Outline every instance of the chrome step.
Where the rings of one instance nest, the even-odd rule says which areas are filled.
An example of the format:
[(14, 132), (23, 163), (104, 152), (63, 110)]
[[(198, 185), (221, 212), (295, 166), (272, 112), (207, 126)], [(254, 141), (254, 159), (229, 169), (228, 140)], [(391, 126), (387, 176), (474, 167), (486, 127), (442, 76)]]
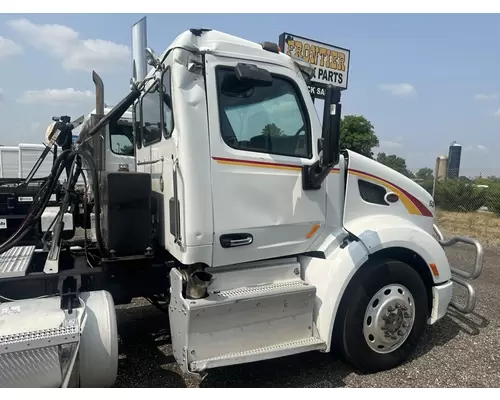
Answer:
[(16, 246), (5, 252), (0, 255), (0, 279), (19, 277), (25, 276), (34, 254), (35, 250), (35, 246)]
[(193, 361), (190, 365), (191, 371), (196, 372), (211, 368), (215, 368), (230, 365), (259, 361), (291, 355), (314, 350), (322, 350), (327, 347), (325, 342), (318, 338), (314, 337), (310, 337), (302, 339), (291, 341), (255, 349), (248, 350), (240, 352), (224, 354), (217, 357), (208, 358), (203, 360)]
[(223, 290), (213, 292), (205, 299), (198, 300), (190, 307), (193, 309), (206, 306), (208, 304), (213, 304), (214, 300), (218, 304), (231, 303), (250, 299), (257, 300), (261, 298), (284, 294), (293, 295), (303, 293), (315, 293), (315, 288), (301, 280), (297, 279), (297, 280), (276, 283), (242, 287), (233, 289)]

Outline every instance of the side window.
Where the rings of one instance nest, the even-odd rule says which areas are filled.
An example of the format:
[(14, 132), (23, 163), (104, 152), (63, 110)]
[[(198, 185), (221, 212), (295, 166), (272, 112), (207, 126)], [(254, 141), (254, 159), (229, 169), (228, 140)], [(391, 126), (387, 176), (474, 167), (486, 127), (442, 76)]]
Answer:
[(142, 146), (142, 129), (140, 112), (142, 101), (143, 100), (139, 100), (134, 103), (132, 107), (133, 107), (133, 112), (132, 110), (133, 118), (133, 132), (135, 136), (135, 141), (137, 149), (140, 149)]
[(144, 146), (161, 140), (162, 129), (161, 128), (161, 100), (160, 93), (158, 90), (158, 83), (155, 83), (143, 97), (141, 103), (141, 128), (142, 138)]
[(226, 144), (235, 149), (280, 155), (309, 158), (311, 157), (311, 140), (309, 120), (300, 93), (292, 81), (284, 77), (273, 75), (273, 82), (271, 86), (265, 87), (254, 87), (247, 90), (239, 84), (233, 69), (220, 68), (217, 72), (217, 78), (221, 131), (222, 137)]
[(110, 136), (110, 146), (112, 152), (118, 155), (130, 156), (134, 156), (134, 146), (133, 133), (132, 122), (121, 120), (110, 122), (109, 128)]
[(171, 70), (169, 67), (164, 73), (162, 77), (163, 93), (163, 119), (164, 129), (163, 133), (165, 138), (171, 137), (173, 130), (174, 123), (173, 116), (173, 112), (171, 84)]

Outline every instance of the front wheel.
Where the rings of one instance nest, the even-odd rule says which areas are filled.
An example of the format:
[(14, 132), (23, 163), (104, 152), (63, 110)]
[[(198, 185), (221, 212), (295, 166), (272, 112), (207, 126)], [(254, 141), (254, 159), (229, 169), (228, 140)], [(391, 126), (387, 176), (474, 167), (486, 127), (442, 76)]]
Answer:
[(339, 347), (344, 359), (364, 372), (377, 372), (393, 368), (403, 363), (415, 349), (424, 331), (428, 316), (428, 297), (425, 285), (419, 274), (407, 264), (394, 260), (376, 261), (361, 268), (349, 284), (341, 301), (335, 327), (333, 348)]

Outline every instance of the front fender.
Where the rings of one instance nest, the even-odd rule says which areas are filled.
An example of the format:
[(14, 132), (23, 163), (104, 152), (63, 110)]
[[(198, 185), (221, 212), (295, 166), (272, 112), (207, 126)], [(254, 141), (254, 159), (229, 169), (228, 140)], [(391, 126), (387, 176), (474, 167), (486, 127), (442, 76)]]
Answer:
[(303, 278), (306, 282), (315, 286), (316, 290), (314, 313), (313, 317), (319, 335), (327, 344), (326, 352), (330, 351), (333, 328), (338, 307), (345, 290), (351, 279), (359, 268), (368, 260), (369, 254), (365, 246), (360, 241), (351, 242), (345, 246), (338, 246), (329, 254), (327, 259), (307, 256), (300, 256), (299, 259), (303, 273)]
[[(301, 264), (303, 273), (303, 279), (316, 287), (316, 294), (314, 312), (314, 319), (319, 336), (327, 343), (326, 353), (331, 351), (331, 342), (333, 330), (338, 308), (347, 286), (356, 272), (365, 265), (370, 256), (383, 249), (398, 248), (406, 248), (418, 254), (428, 265), (435, 284), (439, 285), (433, 288), (433, 301), (432, 310), (428, 323), (432, 324), (441, 318), (444, 314), (451, 298), (451, 270), (445, 252), (438, 242), (431, 235), (420, 228), (402, 219), (385, 216), (381, 218), (373, 216), (353, 221), (349, 224), (349, 231), (360, 240), (337, 246), (326, 258), (318, 258), (310, 256), (300, 256), (299, 260)], [(433, 273), (430, 264), (435, 264), (438, 272), (437, 276)]]
[[(433, 236), (421, 228), (410, 222), (402, 218), (384, 215), (382, 216), (376, 216), (364, 217), (351, 221), (347, 229), (351, 233), (360, 239), (362, 243), (366, 246), (370, 254), (374, 254), (381, 250), (386, 249), (399, 247), (411, 250), (420, 256), (426, 263), (430, 271), (435, 284), (443, 283), (451, 280), (451, 271), (449, 263), (443, 248)], [(436, 267), (431, 269), (431, 264)], [(438, 275), (434, 274), (437, 269)]]

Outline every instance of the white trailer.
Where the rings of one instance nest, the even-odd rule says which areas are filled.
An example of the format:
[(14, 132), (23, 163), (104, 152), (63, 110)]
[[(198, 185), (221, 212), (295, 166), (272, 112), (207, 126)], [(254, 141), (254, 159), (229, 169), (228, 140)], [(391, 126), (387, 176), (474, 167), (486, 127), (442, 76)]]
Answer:
[[(142, 296), (168, 312), (173, 354), (184, 372), (201, 376), (211, 369), (311, 351), (337, 352), (362, 371), (371, 372), (397, 367), (410, 356), (419, 342), (425, 327), (442, 319), (450, 305), (466, 313), (474, 310), (475, 294), (471, 281), (481, 274), (483, 251), (477, 240), (459, 237), (445, 241), (435, 225), (435, 207), (431, 195), (416, 183), (389, 168), (352, 151), (339, 149), (341, 94), (334, 86), (327, 87), (323, 121), (318, 118), (307, 84), (312, 69), (280, 51), (278, 45), (255, 43), (211, 29), (190, 29), (178, 36), (159, 58), (148, 48), (149, 72), (131, 83), (131, 92), (105, 116), (99, 111), (82, 142), (68, 153), (73, 175), (78, 176), (80, 163), (88, 165), (93, 194), (96, 240), (76, 246), (66, 245), (58, 233), (63, 230), (62, 217), (68, 207), (83, 200), (69, 185), (49, 249), (15, 246), (15, 238), (0, 246), (0, 294), (5, 301), (0, 306), (0, 387), (109, 387), (115, 383), (118, 361), (118, 334), (114, 306)], [(89, 154), (86, 145), (132, 105), (137, 171), (106, 172)], [(476, 247), (477, 257), (471, 273), (451, 267), (442, 247), (463, 241)], [(468, 289), (467, 305), (460, 305), (451, 300), (456, 283)], [(41, 192), (34, 211), (43, 208), (46, 194)], [(279, 126), (279, 134), (270, 134), (269, 124)], [(57, 160), (57, 171), (64, 162)]]
[[(38, 144), (29, 143), (21, 143), (17, 146), (0, 146), (0, 179), (5, 178), (26, 178), (31, 170), (34, 164), (38, 159), (42, 153), (45, 147), (42, 143)], [(52, 158), (49, 157), (45, 159), (34, 177), (37, 178), (44, 177), (48, 175), (52, 166)]]

